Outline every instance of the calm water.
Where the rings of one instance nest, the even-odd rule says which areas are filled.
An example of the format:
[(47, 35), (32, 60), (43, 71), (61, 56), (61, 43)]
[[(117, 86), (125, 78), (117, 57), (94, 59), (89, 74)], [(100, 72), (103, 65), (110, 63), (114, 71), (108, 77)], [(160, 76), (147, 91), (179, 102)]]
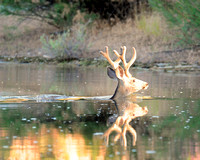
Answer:
[[(5, 160), (34, 160), (43, 159), (74, 160), (78, 159), (91, 160), (95, 159), (99, 160), (108, 159), (158, 159), (185, 159), (189, 160), (200, 159), (200, 73), (173, 73), (153, 72), (146, 70), (131, 70), (134, 76), (149, 83), (150, 87), (148, 89), (137, 94), (137, 95), (153, 98), (144, 98), (143, 100), (136, 98), (128, 101), (94, 100), (86, 100), (68, 101), (60, 99), (67, 96), (99, 96), (112, 95), (117, 84), (115, 81), (109, 79), (106, 73), (106, 68), (85, 67), (73, 68), (52, 65), (22, 64), (0, 63), (0, 159)], [(124, 136), (115, 131), (120, 131), (126, 134)], [(136, 116), (131, 118), (130, 115)], [(130, 122), (124, 123), (128, 121), (128, 117)]]

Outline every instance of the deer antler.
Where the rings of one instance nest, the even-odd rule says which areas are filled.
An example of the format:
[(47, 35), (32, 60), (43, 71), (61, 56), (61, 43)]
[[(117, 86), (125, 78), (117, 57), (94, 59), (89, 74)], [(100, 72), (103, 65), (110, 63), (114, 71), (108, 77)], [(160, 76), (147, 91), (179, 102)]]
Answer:
[(124, 128), (123, 128), (122, 132), (120, 132), (115, 136), (114, 141), (115, 142), (117, 142), (121, 136), (123, 140), (123, 144), (125, 148), (127, 145), (126, 132), (129, 131), (133, 137), (133, 146), (137, 145), (136, 144), (137, 136), (137, 134), (135, 130), (132, 126), (128, 124), (124, 124)]
[(117, 117), (117, 118), (113, 125), (105, 132), (104, 137), (106, 137), (107, 143), (108, 145), (109, 139), (109, 135), (114, 131), (118, 132), (117, 133), (117, 134), (114, 138), (114, 142), (116, 142), (121, 138), (122, 138), (124, 147), (127, 147), (127, 142), (126, 133), (129, 132), (133, 137), (133, 146), (135, 146), (137, 138), (137, 134), (135, 130), (129, 123), (134, 119), (137, 117), (140, 117), (146, 115), (148, 112), (148, 110), (146, 106), (145, 107), (141, 107), (137, 104), (132, 102), (127, 102), (129, 101), (122, 103), (122, 106), (126, 107), (124, 112), (122, 116)]
[[(119, 116), (121, 117), (118, 117), (115, 123), (104, 133), (104, 137), (106, 137), (106, 143), (108, 146), (109, 140), (109, 135), (114, 131), (118, 132), (118, 133), (114, 138), (114, 142), (117, 142), (121, 136), (123, 140), (123, 144), (125, 148), (127, 146), (127, 142), (126, 135), (127, 131), (129, 131), (133, 137), (133, 146), (135, 146), (136, 142), (137, 134), (134, 128), (133, 128), (129, 125), (130, 121), (135, 117), (130, 117), (125, 120), (123, 116)], [(122, 128), (120, 128), (120, 125), (125, 126)], [(121, 123), (123, 124), (120, 124)]]
[(132, 77), (132, 76), (129, 71), (129, 69), (134, 62), (135, 62), (136, 58), (136, 50), (133, 46), (133, 55), (131, 59), (127, 64), (125, 56), (126, 54), (126, 46), (121, 47), (121, 55), (115, 50), (113, 50), (113, 51), (118, 58), (116, 61), (112, 61), (109, 55), (108, 51), (108, 47), (106, 45), (105, 49), (106, 47), (106, 52), (100, 51), (100, 52), (108, 61), (113, 67), (115, 70), (118, 67), (120, 62), (122, 61), (122, 62), (124, 66), (125, 73), (127, 77)]
[[(123, 53), (119, 54), (116, 50), (113, 50), (114, 53), (117, 57), (115, 61), (112, 60), (109, 55), (108, 50), (108, 48), (107, 45), (105, 51), (100, 51), (100, 52), (108, 61), (112, 66), (112, 68), (107, 68), (107, 75), (112, 79), (114, 79), (118, 81), (118, 84), (116, 89), (115, 92), (111, 98), (112, 99), (117, 99), (123, 97), (125, 97), (129, 95), (142, 89), (144, 89), (144, 90), (148, 88), (148, 83), (145, 82), (135, 78), (130, 74), (129, 69), (136, 59), (136, 51), (134, 47), (133, 50), (133, 54), (129, 62), (126, 62), (126, 57), (125, 59), (126, 52), (126, 48), (125, 46), (121, 47), (121, 52)], [(120, 63), (122, 60), (123, 66), (124, 67), (120, 66)]]
[(115, 124), (107, 130), (104, 134), (103, 136), (106, 137), (107, 144), (108, 146), (109, 140), (109, 135), (114, 131), (118, 132), (119, 136), (120, 134), (121, 136), (122, 130), (117, 124)]
[(132, 76), (129, 71), (130, 66), (135, 62), (136, 58), (136, 50), (133, 46), (133, 55), (130, 61), (127, 63), (125, 58), (126, 50), (126, 46), (122, 46), (124, 47), (121, 47), (121, 55), (115, 50), (114, 49), (114, 53), (121, 59), (124, 66), (125, 73), (127, 77), (132, 77)]
[(133, 146), (135, 146), (137, 138), (137, 134), (134, 128), (133, 129), (131, 125), (129, 125), (129, 124), (131, 120), (135, 118), (135, 116), (130, 116), (132, 117), (129, 117), (125, 120), (124, 125), (122, 132), (120, 132), (115, 136), (114, 141), (115, 142), (117, 142), (122, 135), (124, 146), (126, 147), (127, 145), (126, 132), (129, 131), (133, 137)]
[(125, 148), (127, 145), (126, 132), (129, 131), (133, 137), (133, 146), (135, 146), (137, 138), (137, 134), (134, 128), (132, 128), (132, 126), (128, 124), (125, 124), (124, 127), (122, 134), (122, 136)]
[[(109, 55), (108, 48), (106, 45), (105, 49), (106, 47), (106, 52), (100, 51), (100, 52), (108, 61), (112, 66), (115, 70), (119, 65), (119, 64), (121, 61), (120, 57), (118, 57), (118, 59), (114, 61), (112, 61)], [(118, 55), (117, 54), (117, 56), (118, 56)]]

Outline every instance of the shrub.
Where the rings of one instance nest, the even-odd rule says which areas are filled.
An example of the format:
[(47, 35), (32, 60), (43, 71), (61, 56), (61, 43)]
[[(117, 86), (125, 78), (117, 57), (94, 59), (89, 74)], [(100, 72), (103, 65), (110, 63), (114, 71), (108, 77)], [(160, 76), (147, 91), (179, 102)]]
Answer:
[(171, 25), (177, 29), (178, 33), (177, 35), (179, 39), (179, 44), (182, 45), (182, 44), (187, 45), (199, 45), (200, 43), (200, 13), (199, 11), (200, 5), (199, 1), (193, 0), (178, 0), (174, 1), (158, 0), (149, 0), (150, 5), (155, 9), (161, 12)]
[(86, 25), (80, 24), (79, 23), (78, 30), (77, 28), (74, 32), (69, 30), (61, 34), (58, 34), (56, 39), (55, 40), (54, 36), (50, 36), (42, 35), (40, 38), (40, 40), (42, 44), (42, 49), (43, 49), (45, 53), (60, 57), (67, 58), (67, 59), (80, 58), (82, 54), (87, 52), (91, 44), (87, 42)]

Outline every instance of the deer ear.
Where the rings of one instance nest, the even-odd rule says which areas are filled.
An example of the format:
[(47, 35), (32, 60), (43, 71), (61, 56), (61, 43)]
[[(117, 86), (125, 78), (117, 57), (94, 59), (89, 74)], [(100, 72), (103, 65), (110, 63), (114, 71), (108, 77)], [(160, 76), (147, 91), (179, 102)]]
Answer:
[(115, 71), (117, 78), (122, 79), (123, 79), (125, 73), (122, 67), (120, 66), (119, 65), (116, 69), (116, 73)]
[(107, 68), (107, 75), (112, 79), (117, 79), (116, 73), (115, 72), (112, 68), (108, 67)]

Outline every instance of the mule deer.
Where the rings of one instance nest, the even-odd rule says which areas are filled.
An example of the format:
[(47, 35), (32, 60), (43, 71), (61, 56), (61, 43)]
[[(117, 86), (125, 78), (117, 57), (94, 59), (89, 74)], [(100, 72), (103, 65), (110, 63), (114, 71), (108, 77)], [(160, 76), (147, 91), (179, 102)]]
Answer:
[[(136, 51), (134, 47), (133, 48), (133, 55), (131, 59), (127, 64), (125, 56), (126, 54), (126, 48), (125, 46), (121, 47), (121, 52), (123, 53), (119, 54), (116, 50), (113, 50), (113, 51), (118, 58), (116, 59), (118, 60), (112, 61), (112, 60), (109, 55), (108, 49), (107, 45), (105, 48), (106, 50), (105, 52), (101, 51), (100, 52), (108, 61), (111, 65), (114, 68), (108, 67), (107, 69), (107, 73), (110, 78), (118, 81), (118, 84), (116, 89), (111, 99), (117, 99), (121, 97), (125, 97), (129, 95), (142, 89), (147, 89), (148, 87), (148, 83), (147, 83), (135, 78), (130, 74), (129, 69), (136, 59)], [(124, 68), (124, 69), (119, 65), (121, 61), (122, 61)]]
[[(52, 101), (69, 100), (84, 100), (109, 99), (115, 99), (124, 98), (133, 93), (138, 91), (142, 89), (147, 89), (149, 84), (145, 82), (140, 80), (133, 77), (129, 71), (131, 65), (135, 62), (136, 58), (136, 51), (134, 47), (133, 50), (133, 55), (131, 59), (127, 64), (125, 56), (126, 54), (126, 48), (125, 46), (121, 47), (121, 54), (120, 54), (115, 50), (113, 50), (113, 51), (117, 57), (118, 58), (114, 61), (110, 58), (108, 50), (108, 48), (106, 45), (105, 49), (106, 49), (104, 53), (104, 51), (100, 51), (100, 52), (108, 61), (111, 64), (112, 68), (110, 67), (107, 68), (107, 73), (110, 78), (118, 81), (118, 84), (116, 89), (112, 97), (108, 96), (88, 97), (81, 96), (77, 97), (71, 96), (51, 95), (39, 95), (36, 97), (32, 97), (24, 96), (17, 98), (11, 96), (7, 97), (1, 97), (0, 102), (4, 102), (4, 103), (8, 101), (11, 102), (22, 102), (31, 100), (35, 100), (39, 102), (44, 102), (48, 101), (48, 102)], [(120, 66), (120, 62), (122, 62), (124, 67), (124, 69)]]

